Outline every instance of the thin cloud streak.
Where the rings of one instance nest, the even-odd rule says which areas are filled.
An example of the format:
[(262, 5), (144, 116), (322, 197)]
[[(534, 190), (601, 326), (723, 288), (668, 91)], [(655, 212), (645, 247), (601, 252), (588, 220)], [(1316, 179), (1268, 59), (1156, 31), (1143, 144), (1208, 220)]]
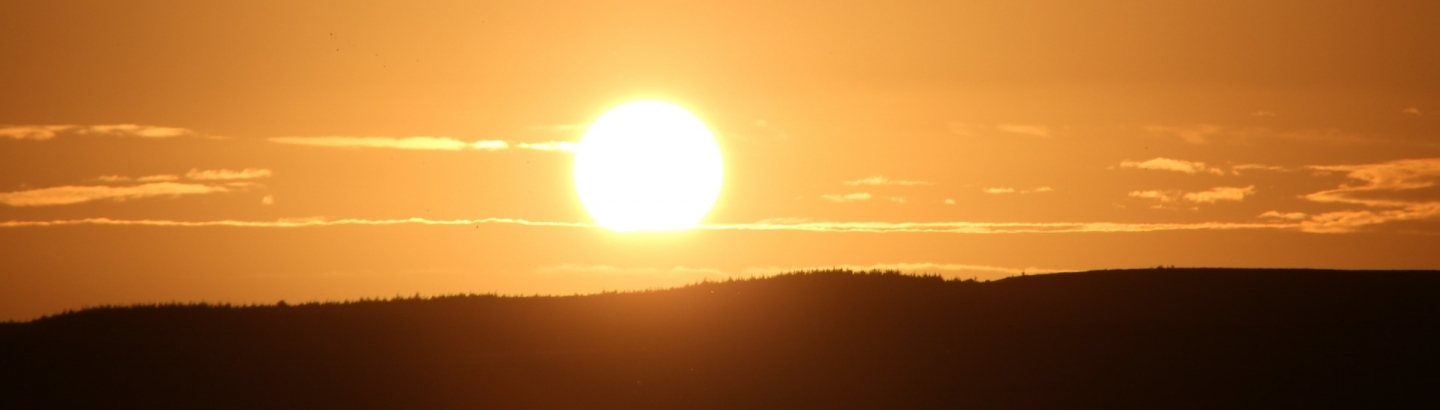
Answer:
[(861, 193), (839, 194), (829, 194), (821, 195), (821, 198), (828, 201), (840, 203), (865, 201), (869, 200), (873, 197), (870, 193), (860, 192)]
[(227, 169), (207, 170), (192, 169), (185, 174), (186, 178), (193, 180), (216, 181), (243, 180), (248, 179), (266, 178), (272, 176), (272, 171), (268, 169), (248, 168), (236, 171)]
[(436, 220), (421, 218), (389, 219), (348, 219), (328, 220), (320, 218), (302, 218), (267, 221), (216, 220), (206, 221), (140, 220), (125, 220), (106, 218), (86, 218), (84, 219), (37, 221), (12, 221), (0, 222), (0, 227), (7, 228), (71, 226), (92, 225), (115, 226), (188, 227), (230, 227), (253, 228), (295, 228), (358, 225), (367, 226), (404, 225), (467, 225), (500, 224), (537, 226), (595, 228), (599, 226), (587, 223), (531, 221), (511, 218), (499, 218)]
[(466, 142), (446, 137), (437, 137), (423, 136), (399, 138), (383, 137), (363, 137), (328, 136), (324, 137), (270, 137), (268, 141), (276, 143), (317, 147), (338, 148), (386, 148), (390, 149), (439, 151), (456, 151), (470, 149), (494, 151), (506, 149), (510, 145), (504, 141), (484, 140), (473, 142)]
[(64, 186), (12, 192), (0, 193), (0, 203), (15, 207), (67, 205), (102, 200), (111, 200), (120, 201), (152, 197), (177, 197), (175, 196), (228, 192), (227, 188), (219, 186), (168, 182), (158, 182), (132, 186)]
[(844, 185), (854, 186), (869, 185), (887, 185), (910, 186), (933, 185), (935, 184), (932, 182), (913, 180), (895, 180), (882, 176), (874, 176), (865, 178), (843, 182)]
[(69, 133), (83, 135), (102, 135), (159, 139), (202, 135), (192, 130), (184, 128), (134, 124), (112, 124), (87, 126), (67, 124), (56, 124), (54, 125), (16, 125), (0, 127), (0, 137), (41, 141), (52, 139), (62, 134)]
[(373, 148), (430, 151), (459, 151), (463, 150), (500, 151), (514, 148), (541, 151), (573, 152), (578, 144), (567, 141), (554, 141), (513, 143), (501, 140), (483, 140), (468, 142), (448, 137), (423, 136), (407, 137), (362, 137), (340, 136), (325, 136), (321, 137), (270, 137), (268, 141), (275, 143), (316, 147), (335, 148)]
[(1220, 169), (1208, 167), (1205, 163), (1193, 161), (1179, 160), (1161, 157), (1157, 157), (1146, 161), (1138, 161), (1124, 160), (1118, 165), (1122, 168), (1126, 168), (1146, 170), (1161, 170), (1179, 172), (1193, 175), (1197, 173), (1204, 172), (1219, 175), (1225, 175), (1224, 171)]
[[(1301, 225), (1296, 223), (1242, 223), (1220, 222), (1187, 223), (1054, 222), (1050, 223), (1004, 222), (758, 222), (735, 224), (701, 224), (694, 229), (722, 231), (789, 231), (843, 233), (939, 233), (962, 234), (1070, 233), (1140, 232), (1265, 229), (1297, 229)], [(271, 221), (216, 220), (208, 221), (124, 220), (105, 218), (39, 221), (14, 221), (0, 222), (0, 227), (11, 228), (91, 225), (118, 226), (282, 228), (295, 228), (358, 225), (367, 226), (410, 225), (428, 225), (451, 226), (493, 224), (582, 228), (601, 228), (596, 224), (576, 222), (533, 221), (513, 218), (499, 218), (434, 220), (422, 218), (388, 219), (346, 219), (330, 220), (318, 218), (286, 219)]]
[(1047, 233), (1124, 232), (1138, 232), (1214, 230), (1273, 229), (1296, 229), (1300, 225), (1295, 223), (1243, 223), (1221, 222), (1183, 223), (1122, 223), (1100, 222), (1061, 222), (1039, 223), (1013, 222), (808, 222), (789, 224), (765, 223), (735, 224), (714, 224), (700, 225), (697, 229), (719, 230), (794, 231), (817, 232), (878, 233), (939, 233), (972, 234)]
[(1305, 199), (1313, 202), (1358, 205), (1376, 209), (1348, 210), (1317, 214), (1302, 223), (1304, 231), (1320, 233), (1341, 233), (1358, 231), (1364, 227), (1396, 221), (1440, 220), (1440, 201), (1417, 201), (1404, 198), (1405, 193), (1433, 187), (1440, 181), (1440, 158), (1428, 158), (1391, 161), (1377, 164), (1330, 166), (1313, 166), (1309, 168), (1319, 171), (1334, 171), (1347, 172), (1347, 178), (1363, 181), (1363, 185), (1342, 185), (1337, 188), (1304, 195)]

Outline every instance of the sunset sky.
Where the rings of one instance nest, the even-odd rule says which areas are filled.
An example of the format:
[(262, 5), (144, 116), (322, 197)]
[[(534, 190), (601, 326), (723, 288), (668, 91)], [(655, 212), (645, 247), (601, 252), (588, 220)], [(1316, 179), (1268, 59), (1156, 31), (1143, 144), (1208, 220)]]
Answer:
[[(881, 268), (986, 280), (1025, 273), (1167, 265), (1186, 266), (1438, 269), (1440, 260), (1440, 1), (1020, 1), (840, 2), (517, 1), (511, 2), (127, 1), (13, 1), (0, 3), (0, 320), (22, 320), (84, 306), (177, 301), (264, 303), (463, 293), (562, 294), (654, 288), (820, 267)], [(709, 126), (723, 153), (724, 181), (716, 204), (696, 229), (661, 233), (617, 233), (597, 226), (580, 203), (572, 178), (572, 150), (591, 122), (611, 108), (643, 98), (683, 106)]]

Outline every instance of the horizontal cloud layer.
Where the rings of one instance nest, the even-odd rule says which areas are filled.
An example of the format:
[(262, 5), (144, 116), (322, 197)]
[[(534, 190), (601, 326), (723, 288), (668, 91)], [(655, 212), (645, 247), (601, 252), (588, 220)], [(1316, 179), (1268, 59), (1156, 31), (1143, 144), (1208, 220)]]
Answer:
[(0, 193), (0, 203), (11, 206), (20, 207), (64, 205), (81, 203), (100, 200), (115, 200), (120, 201), (140, 198), (204, 194), (227, 191), (226, 187), (196, 184), (165, 182), (160, 182), (131, 186), (64, 186), (4, 193)]
[(324, 136), (322, 137), (274, 137), (267, 140), (276, 143), (317, 147), (342, 148), (375, 148), (432, 151), (454, 151), (469, 150), (496, 151), (514, 148), (543, 151), (559, 151), (570, 152), (574, 150), (576, 143), (564, 141), (532, 142), (512, 143), (500, 140), (483, 140), (468, 142), (448, 137), (421, 136), (407, 137), (370, 137)]
[(1144, 162), (1125, 160), (1118, 165), (1122, 168), (1126, 168), (1148, 170), (1161, 170), (1179, 172), (1190, 174), (1194, 174), (1202, 172), (1218, 175), (1225, 175), (1224, 171), (1220, 169), (1208, 167), (1202, 162), (1179, 160), (1161, 157), (1158, 157)]
[[(1039, 222), (758, 222), (735, 224), (706, 224), (695, 227), (702, 230), (787, 231), (842, 233), (940, 233), (963, 234), (1146, 232), (1198, 230), (1283, 229), (1295, 229), (1301, 226), (1295, 223), (1239, 223), (1219, 222), (1185, 223)], [(38, 221), (14, 221), (0, 222), (0, 227), (10, 228), (91, 225), (149, 226), (164, 227), (223, 227), (294, 228), (357, 225), (461, 225), (505, 224), (516, 225), (585, 228), (600, 228), (595, 224), (575, 222), (534, 221), (510, 218), (435, 220), (420, 218), (392, 219), (339, 219), (307, 218), (264, 221), (215, 220), (209, 221), (137, 220), (122, 220), (106, 218), (88, 218), (84, 219)]]
[(843, 182), (844, 185), (856, 186), (867, 185), (890, 185), (907, 186), (930, 185), (935, 185), (931, 182), (914, 180), (895, 180), (882, 176), (873, 176), (865, 178)]
[(183, 128), (133, 124), (83, 125), (30, 125), (0, 126), (0, 136), (15, 139), (46, 140), (54, 138), (61, 134), (70, 133), (81, 135), (105, 135), (127, 137), (154, 138), (169, 138), (187, 136), (201, 136), (194, 131)]

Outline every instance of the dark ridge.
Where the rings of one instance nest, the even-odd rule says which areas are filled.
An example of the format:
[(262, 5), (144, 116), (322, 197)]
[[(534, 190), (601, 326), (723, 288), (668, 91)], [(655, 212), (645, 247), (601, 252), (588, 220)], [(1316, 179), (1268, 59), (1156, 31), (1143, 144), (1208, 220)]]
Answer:
[(991, 282), (957, 281), (887, 272), (815, 271), (755, 280), (704, 283), (669, 290), (558, 297), (508, 297), (481, 295), (264, 306), (192, 305), (183, 304), (93, 308), (0, 327), (0, 408), (411, 409), (502, 408), (506, 409), (1029, 408), (1440, 408), (1440, 272), (1259, 269), (1143, 269), (1022, 276)]

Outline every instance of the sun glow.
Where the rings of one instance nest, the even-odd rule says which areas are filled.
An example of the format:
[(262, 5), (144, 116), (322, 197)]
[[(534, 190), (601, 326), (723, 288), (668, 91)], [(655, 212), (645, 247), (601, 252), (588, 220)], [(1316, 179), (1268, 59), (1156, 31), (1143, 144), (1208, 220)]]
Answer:
[(723, 178), (723, 165), (720, 149), (712, 134), (700, 120), (683, 108), (659, 101), (640, 101), (619, 106), (605, 113), (592, 124), (576, 148), (574, 163), (574, 180), (581, 203), (599, 225), (618, 232), (682, 230), (693, 227), (709, 212), (718, 197)]

